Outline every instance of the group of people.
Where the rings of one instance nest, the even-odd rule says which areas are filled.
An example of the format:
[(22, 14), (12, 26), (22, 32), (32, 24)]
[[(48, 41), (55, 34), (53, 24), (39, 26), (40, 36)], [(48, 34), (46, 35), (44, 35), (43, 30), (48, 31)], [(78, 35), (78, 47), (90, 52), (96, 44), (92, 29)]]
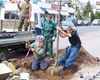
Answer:
[[(74, 31), (72, 27), (68, 26), (70, 27), (66, 28), (66, 32), (62, 30), (62, 29), (59, 25), (58, 28), (54, 22), (52, 22), (52, 16), (50, 15), (47, 16), (47, 21), (43, 24), (42, 33), (41, 35), (43, 35), (39, 37), (37, 41), (31, 44), (30, 44), (28, 40), (26, 40), (26, 45), (25, 45), (27, 49), (29, 49), (33, 52), (34, 56), (34, 60), (31, 67), (33, 69), (31, 70), (36, 70), (40, 69), (44, 70), (48, 68), (49, 65), (47, 61), (45, 60), (46, 56), (49, 56), (51, 61), (52, 59), (53, 61), (53, 43), (55, 40), (57, 35), (61, 35), (59, 36), (63, 37), (61, 38), (68, 37), (68, 39), (71, 45), (70, 45), (68, 49), (62, 57), (58, 60), (57, 65), (58, 66), (62, 66), (61, 68), (64, 70), (70, 67), (75, 60), (80, 49), (81, 45), (81, 41), (76, 31)], [(28, 28), (29, 22), (30, 22), (31, 12), (31, 6), (29, 2), (31, 0), (25, 0), (25, 3), (20, 7), (18, 3), (18, 6), (21, 11), (22, 9), (22, 14), (20, 18), (20, 24), (18, 30), (21, 31), (22, 29), (22, 24), (24, 23), (25, 32)], [(58, 30), (58, 34), (57, 34), (57, 30)]]
[(42, 31), (42, 36), (40, 36), (38, 41), (33, 43), (32, 43), (30, 46), (28, 41), (26, 41), (26, 48), (30, 48), (31, 46), (31, 51), (34, 53), (35, 59), (32, 64), (32, 70), (36, 70), (40, 69), (44, 70), (47, 69), (48, 65), (49, 67), (48, 62), (45, 61), (46, 56), (48, 55), (50, 58), (50, 60), (53, 60), (53, 40), (54, 42), (57, 35), (57, 29), (59, 34), (62, 38), (67, 37), (68, 37), (69, 41), (71, 45), (63, 56), (58, 60), (57, 65), (58, 67), (59, 65), (61, 69), (64, 70), (70, 67), (75, 60), (80, 49), (81, 45), (81, 41), (76, 31), (74, 31), (72, 27), (68, 27), (66, 30), (66, 32), (62, 30), (60, 26), (58, 27), (56, 27), (56, 25), (53, 21), (52, 23), (51, 16), (48, 16), (47, 18), (47, 22), (44, 23)]

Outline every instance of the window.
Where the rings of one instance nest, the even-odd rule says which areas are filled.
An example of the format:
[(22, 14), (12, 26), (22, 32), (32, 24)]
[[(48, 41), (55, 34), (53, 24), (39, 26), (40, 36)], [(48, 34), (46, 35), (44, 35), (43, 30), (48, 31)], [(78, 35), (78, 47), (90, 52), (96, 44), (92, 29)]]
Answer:
[(38, 24), (38, 17), (37, 13), (34, 13), (34, 15), (35, 23)]
[(42, 27), (45, 21), (45, 15), (44, 14), (40, 14), (41, 25)]
[(11, 11), (6, 11), (4, 17), (6, 19), (15, 19), (19, 20), (21, 12)]

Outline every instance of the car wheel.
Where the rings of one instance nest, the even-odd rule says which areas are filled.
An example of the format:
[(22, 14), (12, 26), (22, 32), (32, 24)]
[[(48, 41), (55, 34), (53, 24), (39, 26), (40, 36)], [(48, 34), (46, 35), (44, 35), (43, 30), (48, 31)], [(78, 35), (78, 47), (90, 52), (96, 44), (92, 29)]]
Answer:
[(8, 55), (8, 53), (7, 49), (2, 49), (0, 52), (0, 60), (3, 61), (7, 59), (8, 57), (7, 53)]

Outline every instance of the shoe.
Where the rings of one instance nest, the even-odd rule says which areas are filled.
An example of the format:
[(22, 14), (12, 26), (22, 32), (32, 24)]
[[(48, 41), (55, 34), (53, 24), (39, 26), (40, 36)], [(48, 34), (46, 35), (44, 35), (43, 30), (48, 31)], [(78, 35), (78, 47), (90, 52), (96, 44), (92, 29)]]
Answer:
[(63, 66), (58, 66), (57, 69), (58, 71), (62, 71), (63, 70)]
[(56, 68), (55, 66), (54, 73), (54, 74), (58, 75), (62, 75), (61, 74), (63, 70), (63, 66), (57, 66)]

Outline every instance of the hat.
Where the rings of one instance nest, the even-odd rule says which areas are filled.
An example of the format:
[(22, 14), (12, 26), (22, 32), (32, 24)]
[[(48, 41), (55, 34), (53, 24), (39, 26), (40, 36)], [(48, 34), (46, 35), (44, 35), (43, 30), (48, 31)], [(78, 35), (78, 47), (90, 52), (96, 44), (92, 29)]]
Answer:
[(39, 36), (38, 38), (38, 42), (41, 43), (45, 43), (45, 38), (43, 36)]

